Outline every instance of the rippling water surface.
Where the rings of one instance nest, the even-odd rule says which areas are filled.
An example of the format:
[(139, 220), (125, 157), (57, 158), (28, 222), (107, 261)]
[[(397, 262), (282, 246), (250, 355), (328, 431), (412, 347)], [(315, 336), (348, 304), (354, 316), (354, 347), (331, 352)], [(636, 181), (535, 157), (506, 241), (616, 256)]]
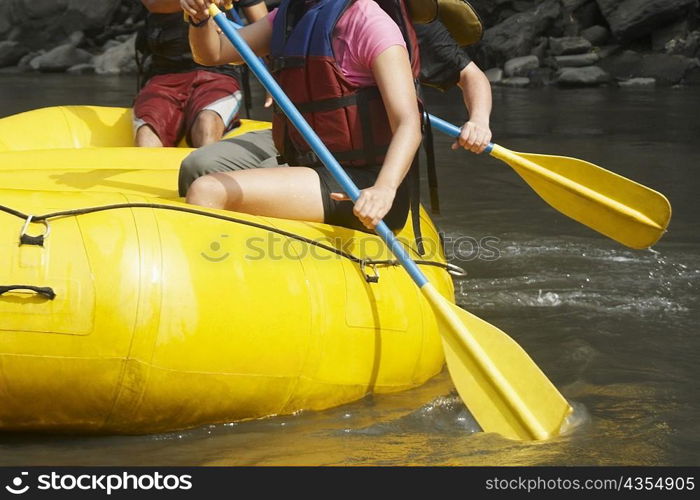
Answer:
[[(575, 91), (494, 89), (495, 107), (492, 124), (496, 142), (514, 150), (572, 156), (590, 161), (665, 193), (675, 210), (668, 234), (652, 250), (629, 250), (568, 219), (546, 205), (510, 168), (491, 158), (450, 151), (448, 139), (437, 137), (442, 214), (435, 219), (451, 241), (482, 241), (481, 250), (463, 244), (449, 249), (451, 256), (470, 274), (456, 282), (458, 304), (501, 328), (521, 344), (576, 408), (569, 433), (544, 443), (523, 444), (481, 432), (457, 396), (445, 371), (418, 389), (394, 395), (373, 397), (333, 410), (201, 428), (181, 433), (131, 437), (99, 437), (0, 435), (0, 465), (64, 464), (151, 465), (621, 465), (700, 465), (700, 396), (697, 383), (700, 373), (700, 249), (698, 189), (700, 90), (632, 91), (601, 89)], [(60, 104), (130, 105), (134, 84), (131, 78), (0, 75), (0, 116), (37, 107)], [(457, 123), (462, 117), (457, 92), (427, 94), (430, 112)]]

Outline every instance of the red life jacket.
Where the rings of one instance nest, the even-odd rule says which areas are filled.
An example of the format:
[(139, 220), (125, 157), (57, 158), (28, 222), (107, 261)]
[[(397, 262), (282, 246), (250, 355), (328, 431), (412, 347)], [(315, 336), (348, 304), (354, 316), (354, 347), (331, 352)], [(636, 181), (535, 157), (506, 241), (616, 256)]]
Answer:
[[(349, 82), (343, 75), (337, 63), (332, 46), (334, 28), (339, 18), (356, 0), (320, 0), (316, 2), (300, 0), (282, 0), (275, 19), (270, 49), (271, 71), (282, 88), (341, 165), (352, 166), (381, 165), (393, 134), (378, 87), (359, 87)], [(279, 109), (275, 109), (273, 120), (273, 135), (276, 147), (284, 161), (292, 165), (316, 165), (320, 162), (307, 143)], [(391, 16), (403, 33), (411, 60), (414, 77), (417, 82), (420, 66), (417, 39), (403, 0), (374, 0)]]

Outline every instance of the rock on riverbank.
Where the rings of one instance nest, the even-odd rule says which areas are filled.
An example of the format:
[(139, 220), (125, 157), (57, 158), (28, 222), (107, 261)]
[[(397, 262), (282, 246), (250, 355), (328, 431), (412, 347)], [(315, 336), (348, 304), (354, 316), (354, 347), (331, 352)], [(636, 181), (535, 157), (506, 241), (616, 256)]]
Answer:
[[(477, 64), (486, 71), (493, 84), (521, 87), (549, 85), (575, 86), (620, 85), (624, 87), (698, 85), (700, 78), (700, 33), (699, 0), (469, 0), (482, 17), (486, 29), (483, 40), (468, 50)], [(0, 67), (5, 71), (25, 71), (116, 74), (137, 72), (134, 55), (135, 34), (143, 25), (145, 11), (138, 0), (0, 0)]]
[(697, 85), (700, 68), (700, 19), (698, 15), (698, 0), (496, 0), (473, 0), (472, 3), (485, 21), (486, 29), (482, 42), (469, 50), (479, 67), (490, 70), (487, 74), (493, 84), (513, 85), (513, 77), (517, 78), (517, 86), (537, 86), (551, 84), (566, 86), (620, 85), (624, 87), (690, 85)]

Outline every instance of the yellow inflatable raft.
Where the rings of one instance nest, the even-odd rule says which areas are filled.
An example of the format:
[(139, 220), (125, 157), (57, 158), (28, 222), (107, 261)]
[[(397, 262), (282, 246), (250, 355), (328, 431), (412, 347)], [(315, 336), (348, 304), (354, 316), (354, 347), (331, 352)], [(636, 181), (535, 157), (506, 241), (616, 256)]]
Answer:
[[(420, 293), (377, 236), (326, 225), (268, 218), (189, 206), (176, 196), (177, 170), (188, 149), (133, 149), (129, 109), (55, 106), (0, 119), (0, 429), (128, 433), (149, 433), (337, 406), (373, 393), (400, 391), (420, 385), (440, 371), (444, 360), (435, 318)], [(427, 255), (417, 255), (410, 225), (399, 234), (428, 277), (444, 295), (453, 299), (453, 289), (435, 228), (426, 213), (421, 214)], [(260, 122), (245, 122), (242, 131), (269, 126)]]

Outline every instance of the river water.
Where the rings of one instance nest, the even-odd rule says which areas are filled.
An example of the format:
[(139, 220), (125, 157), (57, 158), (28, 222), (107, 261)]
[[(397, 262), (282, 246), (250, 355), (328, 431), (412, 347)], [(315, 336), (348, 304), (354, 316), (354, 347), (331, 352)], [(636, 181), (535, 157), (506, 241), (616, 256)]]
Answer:
[[(480, 253), (464, 243), (450, 250), (470, 275), (455, 282), (459, 304), (505, 331), (527, 351), (575, 408), (574, 428), (567, 434), (543, 443), (519, 443), (479, 432), (457, 395), (446, 371), (417, 389), (393, 395), (373, 397), (332, 410), (200, 428), (184, 432), (147, 436), (108, 437), (0, 435), (0, 465), (700, 465), (700, 394), (697, 381), (700, 377), (700, 247), (699, 178), (693, 174), (700, 162), (699, 89), (648, 90), (528, 90), (496, 88), (492, 126), (496, 142), (512, 150), (570, 156), (588, 160), (666, 194), (675, 210), (668, 233), (652, 250), (629, 250), (550, 209), (511, 169), (493, 158), (450, 150), (448, 139), (436, 136), (442, 213), (435, 221), (453, 241), (489, 241)], [(133, 79), (55, 75), (36, 76), (0, 74), (0, 117), (42, 106), (65, 104), (130, 105), (135, 84)], [(427, 93), (431, 113), (456, 123), (463, 119), (458, 92)], [(266, 118), (259, 106), (252, 117)]]

